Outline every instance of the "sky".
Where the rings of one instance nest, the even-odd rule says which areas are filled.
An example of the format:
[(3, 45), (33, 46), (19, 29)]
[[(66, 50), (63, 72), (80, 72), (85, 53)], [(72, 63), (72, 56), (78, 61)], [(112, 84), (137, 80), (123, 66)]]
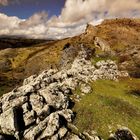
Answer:
[[(52, 15), (56, 15), (58, 16), (60, 14), (61, 10), (64, 6), (65, 2), (65, 0), (10, 0), (14, 2), (12, 2), (5, 0), (0, 0), (1, 4), (0, 8), (0, 12), (4, 13), (9, 16), (18, 16), (20, 18), (25, 19), (33, 15), (34, 13), (39, 12), (44, 10), (45, 11), (49, 14), (50, 18)], [(3, 2), (3, 5), (1, 1), (5, 1), (5, 3)]]
[(100, 24), (104, 19), (113, 18), (140, 18), (140, 0), (0, 0), (0, 35), (13, 35), (26, 37), (31, 38), (51, 38), (55, 39), (55, 38), (59, 39), (74, 36), (80, 34), (85, 30), (87, 23), (95, 25)]

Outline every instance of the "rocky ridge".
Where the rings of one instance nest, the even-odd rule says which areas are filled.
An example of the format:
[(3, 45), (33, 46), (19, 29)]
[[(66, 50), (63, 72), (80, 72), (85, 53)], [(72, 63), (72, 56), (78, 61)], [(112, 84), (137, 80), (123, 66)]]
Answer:
[[(71, 140), (85, 139), (98, 140), (102, 139), (98, 136), (94, 135), (91, 136), (87, 133), (80, 133), (76, 134), (72, 132), (73, 126), (76, 130), (76, 127), (72, 125), (73, 120), (75, 116), (72, 110), (73, 101), (71, 100), (70, 96), (72, 93), (72, 91), (76, 89), (79, 84), (81, 87), (81, 92), (85, 93), (85, 94), (89, 93), (91, 89), (89, 83), (90, 81), (94, 81), (98, 79), (103, 79), (118, 80), (119, 77), (127, 77), (128, 73), (124, 71), (119, 71), (117, 66), (114, 61), (109, 60), (105, 61), (99, 61), (94, 66), (88, 58), (87, 60), (87, 53), (81, 44), (81, 51), (80, 51), (69, 69), (64, 69), (59, 71), (55, 69), (51, 69), (43, 72), (39, 75), (34, 75), (24, 80), (23, 85), (4, 95), (0, 99), (0, 130), (1, 138), (5, 140), (8, 136), (11, 139), (19, 139), (36, 140), (34, 139), (40, 140), (45, 139), (56, 140), (60, 139)], [(116, 138), (117, 133), (114, 137)], [(130, 132), (131, 137), (133, 137)]]

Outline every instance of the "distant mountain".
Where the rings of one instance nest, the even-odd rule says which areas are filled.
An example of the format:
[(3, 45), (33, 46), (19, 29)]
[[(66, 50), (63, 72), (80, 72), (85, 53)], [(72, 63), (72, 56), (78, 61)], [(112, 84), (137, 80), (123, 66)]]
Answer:
[(18, 36), (19, 37), (15, 36), (0, 36), (0, 50), (3, 49), (10, 48), (14, 48), (27, 47), (37, 44), (39, 44), (45, 42), (51, 41), (52, 40), (38, 39), (32, 39), (20, 37)]

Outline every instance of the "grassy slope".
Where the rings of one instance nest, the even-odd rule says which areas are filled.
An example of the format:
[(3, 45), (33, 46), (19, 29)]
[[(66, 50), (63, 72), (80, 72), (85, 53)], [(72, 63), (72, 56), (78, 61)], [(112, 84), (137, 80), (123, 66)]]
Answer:
[[(119, 82), (104, 80), (97, 81), (92, 83), (91, 84), (93, 88), (93, 92), (85, 96), (83, 96), (81, 101), (75, 105), (74, 110), (75, 111), (77, 112), (77, 116), (75, 122), (74, 122), (78, 127), (81, 131), (86, 130), (95, 130), (97, 131), (99, 135), (106, 139), (109, 135), (109, 130), (113, 130), (117, 128), (118, 125), (129, 127), (140, 139), (140, 95), (137, 96), (129, 93), (130, 90), (135, 89), (140, 90), (140, 79), (126, 79), (124, 80), (120, 80)], [(77, 89), (76, 94), (80, 94), (80, 93), (79, 89), (78, 91)]]

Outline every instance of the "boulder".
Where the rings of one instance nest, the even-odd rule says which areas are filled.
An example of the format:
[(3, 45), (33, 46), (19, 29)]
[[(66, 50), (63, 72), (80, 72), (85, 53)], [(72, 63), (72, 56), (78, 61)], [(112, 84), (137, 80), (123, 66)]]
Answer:
[(33, 75), (27, 78), (23, 81), (23, 85), (26, 85), (33, 81), (37, 76), (38, 75)]
[(32, 108), (38, 115), (38, 111), (39, 113), (42, 108), (43, 108), (44, 104), (44, 100), (43, 97), (35, 93), (34, 93), (30, 95), (30, 103), (32, 107)]
[(8, 109), (9, 110), (3, 112), (0, 116), (0, 129), (1, 127), (0, 132), (1, 134), (15, 136), (17, 139), (18, 137), (18, 132), (23, 130), (24, 128), (24, 124), (22, 116), (20, 116), (22, 113), (22, 109), (20, 108), (15, 107)]
[(43, 132), (43, 129), (44, 131), (47, 126), (47, 124), (49, 120), (50, 119), (46, 118), (42, 121), (40, 121), (38, 125), (33, 126), (28, 129), (25, 130), (23, 136), (25, 139), (30, 140), (34, 140), (36, 136), (39, 136), (37, 135)]
[(95, 46), (105, 52), (110, 52), (111, 51), (110, 46), (107, 41), (106, 41), (103, 39), (99, 37), (95, 37), (95, 41), (94, 42)]
[(86, 84), (81, 84), (81, 92), (87, 94), (91, 92), (92, 90), (90, 86)]
[(22, 105), (23, 113), (24, 114), (31, 110), (31, 107), (29, 103), (27, 102)]
[(48, 106), (50, 105), (45, 105), (42, 109), (37, 112), (37, 114), (40, 120), (44, 120), (46, 117), (50, 115), (51, 111), (50, 107)]
[(24, 114), (23, 117), (24, 122), (25, 126), (28, 126), (32, 124), (36, 121), (35, 117), (35, 113), (32, 109), (32, 111), (29, 111)]
[(68, 131), (67, 128), (63, 127), (59, 129), (58, 134), (60, 139), (61, 139), (65, 136)]
[(67, 140), (81, 140), (83, 139), (79, 138), (80, 137), (74, 134), (71, 134)]
[(58, 90), (60, 89), (56, 89), (56, 92), (53, 87), (49, 87), (45, 89), (40, 91), (40, 95), (42, 95), (44, 97), (47, 104), (54, 107), (56, 109), (64, 109), (68, 107), (68, 102), (69, 104), (68, 97), (65, 95), (60, 91)]
[(40, 137), (40, 139), (48, 138), (54, 135), (54, 133), (58, 131), (59, 127), (59, 115), (57, 113), (53, 113), (48, 117), (48, 121), (46, 129), (44, 130)]
[(18, 131), (19, 127), (18, 129), (18, 124), (16, 116), (16, 108), (12, 108), (8, 109), (8, 110), (3, 112), (0, 116), (0, 122), (1, 132), (2, 134), (11, 135), (15, 135), (16, 131)]
[(130, 129), (126, 127), (121, 127), (123, 128), (119, 128), (115, 133), (110, 135), (109, 140), (139, 140), (139, 139)]
[[(5, 99), (6, 100), (2, 100), (2, 110), (5, 111), (11, 108), (21, 106), (28, 101), (28, 98), (25, 96), (21, 96), (21, 97), (13, 99), (14, 100), (9, 100), (9, 101)], [(8, 99), (9, 99), (9, 98), (8, 97)]]
[(64, 117), (67, 122), (72, 122), (72, 121), (74, 117), (73, 111), (69, 109), (65, 109), (65, 110), (58, 111), (58, 114)]

